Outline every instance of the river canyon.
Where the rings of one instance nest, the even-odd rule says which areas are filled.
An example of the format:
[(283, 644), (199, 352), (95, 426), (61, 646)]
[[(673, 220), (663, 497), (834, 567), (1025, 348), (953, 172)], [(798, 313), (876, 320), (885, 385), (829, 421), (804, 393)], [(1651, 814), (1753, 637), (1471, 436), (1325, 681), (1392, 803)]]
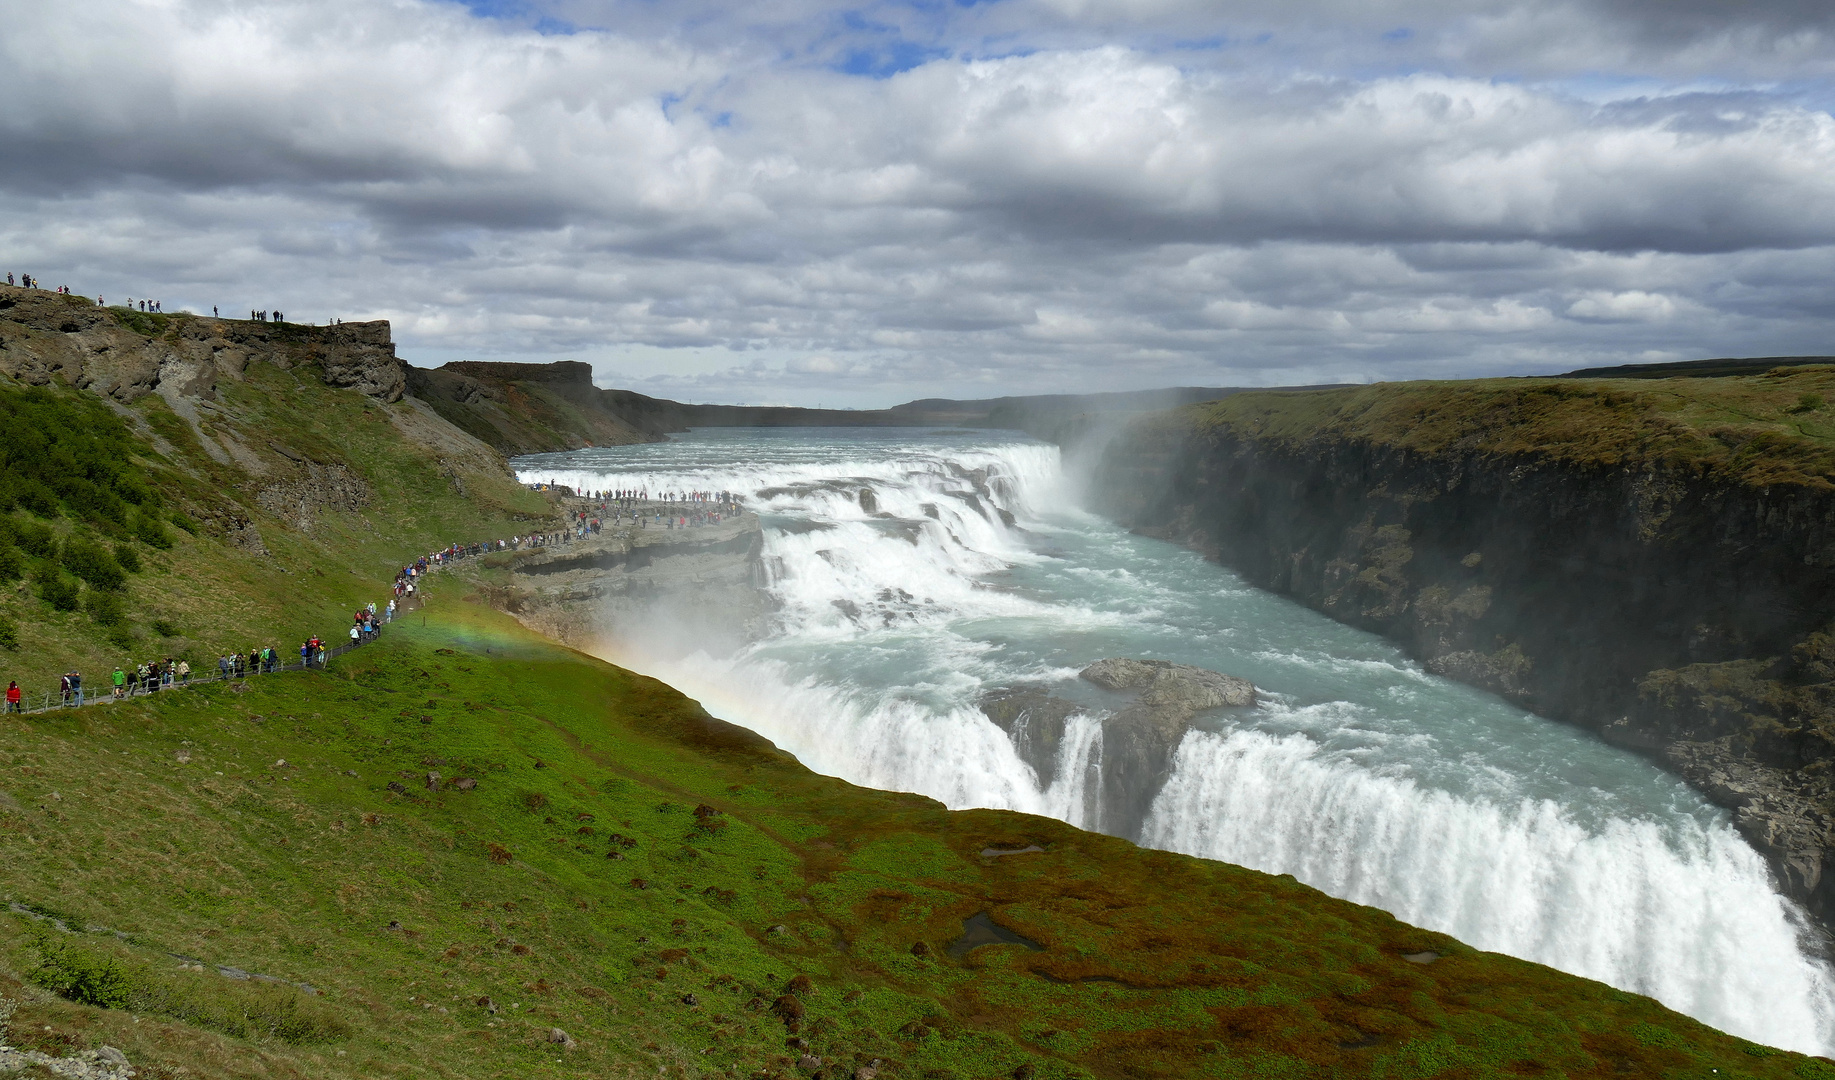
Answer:
[[(683, 575), (640, 607), (624, 604), (592, 649), (690, 692), (718, 716), (758, 731), (811, 767), (861, 785), (923, 793), (954, 808), (992, 807), (1039, 813), (1142, 843), (1278, 873), (1473, 943), (1646, 994), (1718, 1027), (1770, 1044), (1826, 1054), (1835, 1044), (1835, 985), (1812, 925), (1723, 809), (1641, 755), (1424, 668), (1393, 641), (1329, 618), (1174, 543), (1136, 534), (1091, 510), (1057, 447), (1006, 431), (781, 429), (696, 430), (666, 442), (518, 458), (520, 477), (595, 490), (736, 492), (759, 518), (759, 545), (729, 545), (757, 574)], [(1103, 755), (1130, 697), (1077, 677), (1085, 665), (1110, 656), (1171, 661), (1247, 678), (1259, 689), (1255, 705), (1198, 713), (1158, 774), (1130, 780), (1145, 813), (1121, 806)], [(1049, 737), (989, 704), (1017, 692), (1064, 703)], [(763, 590), (763, 608), (747, 603), (740, 589)]]

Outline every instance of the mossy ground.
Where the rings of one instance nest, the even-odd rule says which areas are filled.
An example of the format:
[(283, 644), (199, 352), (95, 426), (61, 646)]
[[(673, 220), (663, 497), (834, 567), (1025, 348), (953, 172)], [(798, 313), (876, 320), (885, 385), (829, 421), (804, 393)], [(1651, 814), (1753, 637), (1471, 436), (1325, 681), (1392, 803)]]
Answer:
[(1827, 487), (1835, 483), (1835, 367), (1807, 366), (1736, 378), (1639, 380), (1578, 379), (1507, 379), (1379, 384), (1364, 387), (1292, 392), (1251, 392), (1150, 417), (1143, 424), (1223, 432), (1297, 443), (1337, 437), (1431, 454), (1447, 451), (1534, 455), (1551, 461), (1612, 467), (1645, 463), (1690, 469), (1725, 481), (1752, 485), (1793, 484)]
[[(1634, 995), (1463, 945), (1278, 877), (1135, 846), (1044, 819), (988, 810), (952, 813), (919, 796), (869, 791), (811, 773), (755, 736), (716, 721), (667, 686), (551, 644), (458, 593), (458, 580), (436, 586), (435, 601), (323, 673), (288, 674), (0, 724), (0, 897), (98, 932), (52, 935), (128, 981), (124, 1009), (79, 1005), (31, 987), (49, 923), (0, 911), (0, 994), (29, 999), (13, 1021), (14, 1042), (56, 1050), (107, 1043), (123, 1048), (149, 1078), (189, 1076), (465, 1077), (790, 1075), (801, 1037), (837, 1077), (876, 1057), (893, 1077), (1132, 1077), (1835, 1076), (1835, 1066), (1742, 1043)], [(946, 948), (978, 912), (1043, 947), (996, 943), (951, 959)], [(312, 986), (323, 995), (193, 971), (172, 954)], [(577, 1041), (570, 1049), (544, 1040), (556, 1026)], [(1403, 958), (1423, 949), (1443, 954), (1427, 966)], [(1041, 853), (983, 855), (1037, 844)]]

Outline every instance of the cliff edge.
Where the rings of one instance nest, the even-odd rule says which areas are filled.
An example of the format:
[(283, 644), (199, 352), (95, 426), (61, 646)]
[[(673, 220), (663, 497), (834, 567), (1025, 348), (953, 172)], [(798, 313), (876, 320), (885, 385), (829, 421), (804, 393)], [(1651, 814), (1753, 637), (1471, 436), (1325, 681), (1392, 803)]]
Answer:
[(400, 400), (407, 386), (406, 366), (396, 357), (387, 321), (352, 323), (326, 327), (139, 312), (122, 307), (98, 307), (86, 297), (0, 286), (0, 373), (30, 385), (48, 385), (55, 381), (80, 389), (90, 389), (124, 405), (152, 392), (214, 399), (215, 382), (221, 378), (239, 379), (251, 361), (257, 358), (288, 370), (301, 365), (316, 364), (326, 385), (353, 389), (389, 404)]
[(1537, 713), (1576, 723), (1659, 759), (1732, 812), (1740, 831), (1771, 860), (1783, 889), (1827, 924), (1835, 910), (1835, 464), (1835, 367), (1801, 366), (1740, 378), (1651, 380), (1517, 380), (1400, 384), (1294, 393), (1251, 393), (1146, 418), (1128, 427), (1102, 454), (1092, 489), (1101, 508), (1138, 531), (1184, 543), (1239, 571), (1247, 580), (1399, 642), (1432, 671), (1491, 690)]

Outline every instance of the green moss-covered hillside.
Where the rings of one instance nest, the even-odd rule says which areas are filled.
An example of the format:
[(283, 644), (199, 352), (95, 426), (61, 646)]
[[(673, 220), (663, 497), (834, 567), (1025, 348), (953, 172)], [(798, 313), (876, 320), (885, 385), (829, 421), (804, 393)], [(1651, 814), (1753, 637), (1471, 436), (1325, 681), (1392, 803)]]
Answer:
[(1361, 387), (1291, 392), (1249, 392), (1151, 417), (1143, 425), (1231, 431), (1242, 436), (1304, 443), (1340, 438), (1428, 453), (1529, 454), (1570, 464), (1613, 466), (1641, 462), (1690, 467), (1719, 479), (1756, 485), (1794, 484), (1828, 488), (1835, 473), (1835, 366), (1783, 367), (1761, 375), (1708, 379), (1507, 379), (1379, 384)]
[[(0, 898), (0, 994), (23, 1002), (10, 1021), (13, 1044), (59, 1054), (105, 1044), (123, 1049), (143, 1076), (484, 1077), (596, 1076), (1167, 1077), (1823, 1077), (1835, 1066), (1746, 1044), (1630, 994), (1458, 943), (1277, 877), (1134, 846), (1048, 820), (997, 812), (950, 813), (922, 797), (864, 790), (810, 772), (750, 733), (717, 722), (668, 687), (539, 640), (502, 616), (450, 594), (322, 673), (276, 675), (0, 725)], [(222, 967), (282, 981), (226, 979)]]

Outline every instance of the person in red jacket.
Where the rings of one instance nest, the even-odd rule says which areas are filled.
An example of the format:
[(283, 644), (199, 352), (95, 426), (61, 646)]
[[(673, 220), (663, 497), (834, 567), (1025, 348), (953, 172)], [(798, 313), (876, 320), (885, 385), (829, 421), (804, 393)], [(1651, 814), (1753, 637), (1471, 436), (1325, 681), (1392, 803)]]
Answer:
[(6, 708), (8, 713), (22, 713), (22, 692), (15, 681), (10, 681), (6, 694)]

